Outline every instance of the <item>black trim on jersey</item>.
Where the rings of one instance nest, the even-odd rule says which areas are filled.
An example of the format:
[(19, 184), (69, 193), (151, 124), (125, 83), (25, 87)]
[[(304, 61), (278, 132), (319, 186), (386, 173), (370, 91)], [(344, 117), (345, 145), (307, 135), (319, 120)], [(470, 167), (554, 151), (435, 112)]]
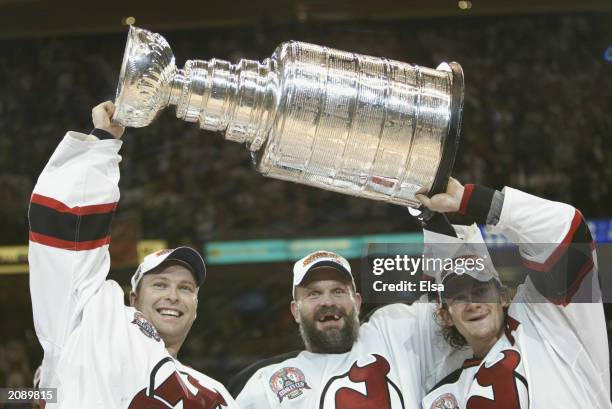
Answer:
[(289, 359), (294, 358), (303, 351), (293, 351), (291, 352), (264, 359), (256, 362), (246, 367), (231, 379), (227, 386), (227, 389), (235, 400), (254, 373), (258, 370), (264, 367), (279, 363)]
[(400, 399), (402, 409), (406, 408), (405, 407), (403, 396), (399, 387), (387, 377), (386, 378), (389, 383), (396, 391), (397, 392)]
[(526, 378), (524, 377), (519, 373), (515, 371), (514, 373), (515, 377), (521, 381), (528, 390), (529, 388)]
[(440, 381), (432, 388), (427, 392), (430, 393), (443, 385), (447, 384), (451, 384), (457, 382), (464, 368), (460, 367), (445, 377)]
[[(559, 259), (550, 267), (548, 271), (537, 271), (532, 269), (528, 269), (530, 279), (540, 294), (541, 294), (552, 302), (559, 304), (567, 304), (571, 299), (584, 278), (593, 270), (594, 266), (592, 255), (593, 247), (592, 238), (589, 229), (583, 218), (582, 219), (569, 244)], [(593, 302), (592, 298), (583, 300), (574, 300), (578, 302)]]
[(157, 363), (151, 371), (150, 380), (149, 390), (147, 394), (150, 398), (155, 396), (155, 377), (157, 373), (157, 372), (166, 362), (171, 361), (172, 361), (172, 357), (165, 357)]
[(46, 206), (35, 203), (31, 203), (29, 213), (30, 228), (32, 232), (71, 242), (75, 241), (77, 242), (92, 241), (102, 239), (109, 235), (111, 222), (113, 217), (113, 212), (84, 215), (78, 216), (68, 212), (61, 212)]
[[(515, 371), (514, 370), (514, 374), (515, 378), (522, 382), (525, 387), (527, 391), (526, 395), (527, 399), (527, 404), (526, 408), (530, 408), (531, 406), (530, 396), (529, 391), (529, 386), (525, 377), (524, 377), (519, 373)], [(520, 398), (518, 394), (519, 392), (517, 387), (515, 385), (515, 389), (517, 402), (520, 402)]]

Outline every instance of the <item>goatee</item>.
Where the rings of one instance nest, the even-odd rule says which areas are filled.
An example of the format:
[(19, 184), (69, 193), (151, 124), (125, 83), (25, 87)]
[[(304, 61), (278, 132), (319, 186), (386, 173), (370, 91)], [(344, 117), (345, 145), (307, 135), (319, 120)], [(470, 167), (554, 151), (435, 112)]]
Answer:
[[(348, 314), (340, 308), (334, 307), (323, 307), (317, 313), (314, 319), (310, 320), (302, 318), (299, 328), (302, 339), (308, 351), (319, 353), (338, 354), (349, 352), (355, 342), (358, 338), (360, 325), (356, 310), (355, 308)], [(319, 330), (316, 326), (318, 317), (332, 314), (344, 318), (345, 323), (344, 326), (338, 329)]]

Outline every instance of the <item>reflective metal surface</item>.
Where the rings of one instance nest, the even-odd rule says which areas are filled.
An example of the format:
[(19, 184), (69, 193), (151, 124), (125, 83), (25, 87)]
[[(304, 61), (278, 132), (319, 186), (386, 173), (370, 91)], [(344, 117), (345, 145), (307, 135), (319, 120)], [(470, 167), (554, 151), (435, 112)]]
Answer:
[(236, 64), (221, 60), (188, 60), (183, 69), (177, 69), (169, 46), (162, 36), (131, 26), (117, 92), (115, 120), (126, 126), (139, 127), (148, 125), (160, 110), (169, 105), (175, 105), (177, 118), (198, 123), (202, 129), (225, 130), (226, 139), (243, 143), (258, 156), (257, 169), (266, 176), (307, 184), (338, 192), (411, 206), (418, 205), (413, 194), (423, 186), (431, 188), (438, 175), (437, 185), (444, 188), (453, 163), (459, 130), (463, 100), (463, 79), (460, 66), (456, 63), (442, 64), (436, 70), (382, 58), (367, 56), (294, 41), (281, 44), (270, 58), (260, 62), (244, 59)]

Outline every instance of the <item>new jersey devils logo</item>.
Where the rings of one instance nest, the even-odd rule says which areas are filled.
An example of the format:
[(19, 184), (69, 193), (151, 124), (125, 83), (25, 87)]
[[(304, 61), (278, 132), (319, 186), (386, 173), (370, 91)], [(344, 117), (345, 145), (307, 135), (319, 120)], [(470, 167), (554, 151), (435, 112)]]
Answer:
[(476, 381), (483, 387), (489, 387), (492, 389), (493, 399), (489, 399), (481, 396), (472, 396), (467, 400), (467, 409), (519, 409), (526, 406), (521, 406), (521, 397), (528, 401), (528, 385), (526, 379), (519, 374), (516, 370), (521, 360), (521, 356), (519, 352), (512, 349), (502, 351), (503, 358), (490, 366), (482, 365), (479, 369), (475, 377)]
[(404, 409), (404, 401), (400, 390), (387, 376), (390, 371), (390, 364), (385, 358), (377, 354), (373, 354), (374, 361), (361, 367), (355, 361), (347, 373), (331, 378), (326, 385), (321, 394), (320, 409)]
[[(163, 409), (174, 408), (182, 401), (182, 409), (220, 409), (226, 407), (227, 404), (222, 395), (217, 391), (206, 388), (199, 383), (198, 380), (185, 373), (188, 382), (191, 388), (182, 380), (178, 372), (174, 371), (159, 385), (155, 388), (155, 377), (162, 366), (166, 363), (171, 363), (171, 358), (168, 357), (159, 362), (154, 368), (151, 373), (151, 383), (149, 388), (145, 388), (138, 392), (130, 403), (128, 409)], [(191, 390), (195, 388), (195, 392)]]

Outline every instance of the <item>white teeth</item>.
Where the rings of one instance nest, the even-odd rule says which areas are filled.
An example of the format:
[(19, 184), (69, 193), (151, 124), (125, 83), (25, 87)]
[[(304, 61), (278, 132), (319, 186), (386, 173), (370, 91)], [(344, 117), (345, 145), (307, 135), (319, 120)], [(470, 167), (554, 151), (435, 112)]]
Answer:
[(178, 311), (171, 310), (167, 309), (163, 309), (159, 310), (159, 312), (161, 315), (172, 316), (177, 317), (180, 315)]
[(340, 318), (340, 316), (336, 315), (334, 315), (334, 318), (337, 320), (341, 319)]

